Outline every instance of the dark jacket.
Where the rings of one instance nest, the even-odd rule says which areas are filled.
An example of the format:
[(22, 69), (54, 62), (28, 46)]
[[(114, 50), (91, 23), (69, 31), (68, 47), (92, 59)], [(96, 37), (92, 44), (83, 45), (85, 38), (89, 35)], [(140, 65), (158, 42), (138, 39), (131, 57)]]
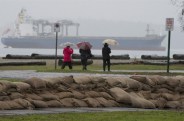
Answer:
[(110, 59), (110, 56), (111, 50), (106, 43), (105, 45), (104, 43), (104, 47), (102, 49), (102, 55), (103, 59)]
[(81, 59), (88, 59), (92, 57), (91, 50), (89, 49), (85, 50), (83, 49), (79, 49), (79, 52), (81, 56)]

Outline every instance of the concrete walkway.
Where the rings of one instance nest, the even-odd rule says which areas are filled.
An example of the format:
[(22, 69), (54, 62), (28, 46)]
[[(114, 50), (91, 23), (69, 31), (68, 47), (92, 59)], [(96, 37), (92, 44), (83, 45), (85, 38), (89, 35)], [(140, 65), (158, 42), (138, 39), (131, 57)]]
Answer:
[(156, 111), (159, 109), (146, 109), (130, 108), (126, 108), (120, 107), (122, 108), (117, 107), (105, 108), (90, 108), (84, 107), (86, 108), (46, 108), (34, 110), (0, 110), (0, 116), (7, 115), (21, 115), (36, 114), (49, 114), (64, 113), (68, 112), (69, 113), (75, 113), (73, 112), (77, 113), (92, 112), (107, 112), (122, 111)]
[[(89, 74), (90, 73), (67, 73), (51, 72), (37, 72), (34, 70), (7, 70), (3, 71), (0, 71), (0, 78), (18, 78), (22, 79), (34, 77), (43, 78), (52, 77), (50, 78), (55, 77), (60, 77), (72, 75), (74, 76), (81, 75), (85, 75), (102, 76), (112, 76), (110, 77), (115, 76), (129, 76), (131, 75), (115, 74), (101, 74), (95, 73), (97, 74), (93, 73)], [(166, 72), (166, 70), (113, 70), (110, 72), (136, 72), (134, 73), (139, 72)], [(170, 73), (184, 73), (184, 70), (171, 70)], [(98, 70), (99, 72), (103, 70)]]

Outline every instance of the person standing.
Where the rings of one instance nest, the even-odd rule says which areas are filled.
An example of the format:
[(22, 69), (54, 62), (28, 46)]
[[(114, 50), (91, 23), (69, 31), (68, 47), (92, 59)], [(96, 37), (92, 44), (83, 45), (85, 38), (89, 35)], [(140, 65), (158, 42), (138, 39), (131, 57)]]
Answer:
[(70, 48), (70, 46), (66, 46), (63, 50), (63, 56), (64, 54), (62, 66), (61, 68), (64, 69), (67, 64), (70, 70), (71, 68), (72, 70), (72, 60), (71, 55), (73, 54), (73, 50), (74, 49)]
[(79, 51), (81, 59), (81, 63), (83, 67), (82, 70), (87, 70), (87, 60), (92, 57), (91, 50), (89, 48), (85, 49), (81, 49), (80, 47)]
[(108, 71), (110, 71), (110, 56), (111, 50), (108, 45), (109, 44), (105, 43), (103, 49), (102, 47), (102, 51), (103, 65), (103, 71), (107, 70), (106, 69), (106, 64), (108, 68)]

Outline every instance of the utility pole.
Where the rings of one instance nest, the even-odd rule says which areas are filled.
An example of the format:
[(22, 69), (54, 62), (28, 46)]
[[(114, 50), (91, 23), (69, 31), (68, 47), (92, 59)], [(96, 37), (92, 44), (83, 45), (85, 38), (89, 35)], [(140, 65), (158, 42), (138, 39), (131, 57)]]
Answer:
[(57, 45), (58, 41), (58, 32), (60, 32), (60, 24), (59, 23), (55, 23), (54, 26), (54, 32), (56, 32), (56, 39), (55, 52), (55, 71), (57, 67), (57, 47), (58, 43)]

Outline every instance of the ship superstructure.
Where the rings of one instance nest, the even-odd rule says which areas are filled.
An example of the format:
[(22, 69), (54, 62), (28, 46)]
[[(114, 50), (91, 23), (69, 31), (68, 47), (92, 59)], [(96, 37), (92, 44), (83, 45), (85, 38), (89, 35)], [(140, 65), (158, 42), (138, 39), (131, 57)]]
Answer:
[[(53, 22), (46, 20), (42, 19), (36, 20), (31, 17), (27, 15), (27, 11), (24, 9), (22, 9), (18, 16), (15, 26), (14, 34), (9, 34), (8, 30), (3, 36), (1, 40), (4, 45), (9, 46), (13, 48), (47, 48), (47, 49), (51, 48), (55, 48), (55, 38), (54, 25), (55, 23), (59, 23), (61, 32), (59, 32), (58, 41), (58, 46), (63, 43), (68, 42), (77, 43), (83, 41), (88, 41), (93, 45), (93, 49), (101, 49), (103, 45), (102, 46), (102, 41), (106, 39), (114, 39), (118, 41), (119, 45), (110, 47), (113, 49), (123, 50), (121, 49), (130, 50), (162, 50), (166, 49), (160, 45), (165, 37), (164, 35), (162, 36), (157, 35), (149, 34), (149, 28), (147, 28), (147, 35), (143, 37), (123, 37), (101, 36), (79, 36), (79, 26), (81, 25), (70, 20), (60, 20)], [(68, 34), (68, 29), (71, 25), (75, 27), (76, 31), (75, 35), (72, 36)]]

